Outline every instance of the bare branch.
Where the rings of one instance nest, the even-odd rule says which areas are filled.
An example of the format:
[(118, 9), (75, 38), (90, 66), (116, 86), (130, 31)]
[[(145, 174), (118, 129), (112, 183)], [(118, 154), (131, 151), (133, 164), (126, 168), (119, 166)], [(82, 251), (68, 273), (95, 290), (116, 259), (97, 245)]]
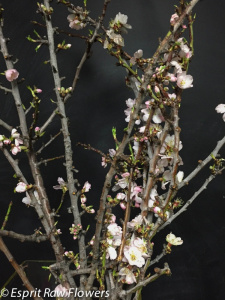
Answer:
[(11, 231), (4, 230), (0, 230), (0, 236), (5, 236), (10, 237), (14, 239), (20, 240), (22, 242), (26, 242), (26, 241), (31, 242), (35, 242), (39, 243), (48, 240), (48, 236), (47, 235), (43, 235), (39, 236), (35, 233), (32, 235), (27, 235), (21, 234)]

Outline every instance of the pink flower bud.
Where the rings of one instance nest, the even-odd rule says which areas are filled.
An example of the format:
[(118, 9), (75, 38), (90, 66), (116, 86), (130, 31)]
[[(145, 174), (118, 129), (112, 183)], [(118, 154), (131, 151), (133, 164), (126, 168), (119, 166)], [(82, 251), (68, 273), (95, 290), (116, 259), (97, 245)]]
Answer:
[(42, 90), (40, 89), (36, 89), (35, 92), (38, 93), (42, 93)]
[(156, 87), (155, 85), (154, 90), (156, 94), (159, 93), (160, 93), (160, 91), (157, 85)]
[(11, 82), (16, 79), (18, 78), (19, 74), (19, 72), (15, 69), (10, 69), (6, 71), (5, 70), (5, 75), (7, 80)]
[(40, 127), (35, 127), (35, 132), (36, 132), (40, 131)]
[(11, 141), (8, 139), (6, 139), (2, 142), (7, 145), (11, 144)]
[(122, 202), (121, 201), (120, 206), (124, 211), (126, 209), (126, 205)]
[(157, 214), (161, 212), (161, 209), (158, 207), (154, 207), (153, 211), (155, 211), (153, 212)]

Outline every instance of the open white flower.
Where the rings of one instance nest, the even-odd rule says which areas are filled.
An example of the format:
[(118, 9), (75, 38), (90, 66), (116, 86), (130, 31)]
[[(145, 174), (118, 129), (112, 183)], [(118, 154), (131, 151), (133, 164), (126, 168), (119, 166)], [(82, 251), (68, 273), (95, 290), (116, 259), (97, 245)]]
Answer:
[(125, 267), (123, 268), (119, 271), (119, 275), (122, 276), (122, 280), (125, 276), (125, 280), (127, 284), (131, 284), (137, 281), (136, 280), (136, 279), (132, 271), (128, 268)]
[(125, 250), (124, 248), (124, 253), (125, 257), (128, 261), (130, 265), (134, 265), (138, 267), (142, 267), (145, 263), (145, 259), (142, 256), (142, 252), (140, 251), (135, 247), (129, 247), (129, 249)]
[(109, 246), (107, 249), (107, 258), (111, 258), (109, 259), (113, 260), (117, 258), (117, 253), (114, 247)]
[[(28, 193), (26, 191), (26, 198), (25, 196), (22, 200), (22, 204), (23, 203), (29, 206), (31, 205), (31, 199)], [(36, 191), (34, 191), (34, 195), (37, 200), (38, 202), (39, 200), (38, 192)]]
[(185, 71), (180, 74), (178, 74), (177, 79), (177, 83), (178, 87), (182, 89), (186, 89), (194, 86), (192, 84), (193, 80), (193, 77), (190, 75), (186, 75), (186, 72)]
[(19, 182), (16, 187), (15, 190), (16, 192), (21, 193), (26, 191), (28, 186), (26, 186), (28, 185), (23, 182)]
[(112, 40), (118, 45), (123, 47), (124, 45), (124, 40), (120, 34), (116, 34), (113, 29), (109, 29), (111, 30), (107, 30), (106, 33), (111, 40)]
[(220, 104), (214, 109), (218, 112), (216, 113), (220, 113), (224, 115), (222, 116), (224, 123), (225, 121), (225, 104)]
[(130, 63), (133, 65), (137, 64), (136, 63), (136, 60), (141, 58), (143, 55), (143, 51), (144, 50), (141, 49), (137, 50), (134, 54), (134, 56), (130, 59)]
[(130, 29), (133, 27), (131, 25), (127, 24), (128, 18), (128, 16), (124, 14), (122, 14), (119, 12), (116, 16), (113, 22), (112, 23), (112, 28), (115, 25), (119, 25), (121, 26), (122, 24), (122, 28), (119, 28), (124, 32), (125, 32), (127, 31), (123, 28)]
[(141, 214), (137, 216), (129, 222), (127, 223), (127, 227), (130, 228), (136, 228), (134, 227), (138, 226), (142, 225), (143, 221), (143, 218)]
[(171, 233), (166, 236), (166, 241), (170, 244), (175, 246), (183, 244), (183, 239), (182, 241), (180, 237), (177, 237), (173, 234)]

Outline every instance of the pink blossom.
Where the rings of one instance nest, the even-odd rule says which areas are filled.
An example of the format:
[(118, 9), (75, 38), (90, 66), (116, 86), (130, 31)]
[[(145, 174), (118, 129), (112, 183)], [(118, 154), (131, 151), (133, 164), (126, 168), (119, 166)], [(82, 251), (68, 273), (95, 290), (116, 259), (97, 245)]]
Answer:
[(181, 74), (178, 74), (177, 79), (177, 83), (178, 87), (182, 89), (186, 89), (194, 86), (192, 84), (193, 80), (193, 77), (190, 75), (186, 75), (186, 72), (182, 72)]
[(11, 151), (13, 155), (15, 155), (19, 152), (21, 152), (21, 147), (17, 146), (16, 146), (12, 148)]
[(102, 161), (101, 164), (105, 169), (107, 166), (106, 158), (104, 157), (102, 157)]
[(136, 279), (133, 273), (129, 268), (124, 267), (119, 271), (119, 275), (122, 276), (123, 279), (125, 276), (125, 281), (127, 284), (131, 284), (137, 281), (136, 280)]
[(109, 216), (110, 218), (109, 223), (115, 223), (116, 219), (116, 216), (114, 214), (110, 214)]
[(11, 137), (14, 138), (19, 138), (20, 136), (20, 135), (17, 130), (18, 129), (13, 128), (11, 132)]
[(16, 79), (18, 78), (19, 74), (19, 72), (15, 69), (10, 69), (6, 71), (5, 70), (5, 75), (7, 80), (11, 82)]
[(172, 15), (170, 20), (170, 24), (173, 26), (174, 26), (176, 22), (179, 18), (179, 17), (176, 13)]
[(129, 179), (130, 173), (126, 172), (127, 173), (124, 173), (120, 176), (124, 177), (118, 180), (118, 181), (112, 189), (114, 191), (116, 191), (121, 188), (123, 189), (127, 187), (129, 183)]
[(122, 233), (122, 228), (115, 223), (113, 223), (107, 226), (107, 228), (108, 232), (113, 236), (119, 236), (121, 239)]
[(7, 145), (11, 144), (11, 140), (7, 139), (6, 139), (2, 142), (6, 145)]
[(81, 198), (81, 202), (82, 204), (86, 203), (87, 199), (85, 195), (83, 194), (82, 193), (80, 200)]
[(40, 131), (40, 127), (35, 127), (34, 131), (35, 129), (35, 132), (39, 132)]
[(137, 216), (129, 222), (127, 224), (128, 228), (136, 228), (134, 227), (138, 226), (142, 225), (143, 221), (143, 218), (141, 214)]
[(158, 207), (154, 207), (153, 211), (155, 211), (153, 212), (157, 214), (161, 212), (161, 209)]
[(15, 190), (16, 192), (21, 193), (26, 191), (27, 189), (27, 184), (26, 184), (23, 182), (19, 182), (16, 187)]
[(53, 189), (58, 190), (59, 189), (63, 189), (64, 186), (66, 186), (66, 184), (64, 180), (62, 179), (64, 178), (58, 177), (57, 182), (58, 180), (59, 185), (53, 186)]
[(54, 291), (55, 292), (54, 294), (57, 298), (61, 298), (68, 297), (70, 293), (69, 293), (67, 289), (60, 284), (58, 285), (57, 285)]
[(42, 93), (42, 90), (38, 88), (34, 91), (37, 93)]
[(91, 188), (91, 184), (87, 181), (86, 181), (83, 187), (84, 192), (88, 192)]
[(17, 138), (15, 140), (15, 146), (18, 147), (19, 147), (20, 144), (23, 144), (23, 141), (21, 139)]
[(175, 67), (175, 73), (180, 74), (182, 74), (182, 69), (181, 65), (176, 61), (174, 60), (170, 62), (171, 65)]
[(113, 149), (109, 149), (109, 153), (110, 157), (114, 158), (113, 157), (115, 156), (116, 152), (117, 151)]
[(169, 81), (174, 82), (178, 81), (177, 80), (177, 77), (172, 73), (167, 73), (167, 75), (166, 75), (169, 79)]
[(120, 206), (124, 211), (126, 209), (126, 205), (122, 202), (121, 201)]
[(136, 100), (134, 100), (130, 98), (127, 100), (126, 99), (126, 104), (128, 108), (125, 110), (124, 111), (125, 115), (127, 116), (125, 120), (127, 122), (131, 121), (130, 120), (130, 116), (132, 112), (132, 110), (135, 104)]
[(160, 91), (157, 85), (156, 87), (155, 85), (154, 90), (156, 94), (159, 93), (160, 93)]
[(67, 19), (69, 22), (69, 27), (73, 29), (79, 30), (84, 28), (87, 25), (80, 20), (78, 18), (75, 14), (71, 14), (69, 15), (68, 15)]
[(127, 196), (123, 193), (118, 193), (116, 197), (118, 200), (124, 200), (126, 197)]
[(178, 41), (180, 44), (181, 51), (179, 53), (180, 57), (182, 57), (191, 58), (192, 54), (192, 52), (188, 46), (188, 45), (183, 42), (183, 38), (179, 38)]

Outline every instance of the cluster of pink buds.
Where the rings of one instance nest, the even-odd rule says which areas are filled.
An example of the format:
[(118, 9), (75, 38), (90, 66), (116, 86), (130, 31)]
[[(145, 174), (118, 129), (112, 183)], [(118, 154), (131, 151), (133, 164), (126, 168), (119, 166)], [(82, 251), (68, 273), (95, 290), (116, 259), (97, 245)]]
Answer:
[(8, 138), (3, 135), (0, 135), (0, 147), (3, 147), (5, 145), (11, 145), (11, 151), (13, 155), (16, 155), (19, 151), (20, 153), (22, 149), (26, 149), (26, 147), (22, 146), (23, 147), (19, 146), (23, 144), (23, 140), (20, 137), (20, 133), (17, 132), (17, 129), (13, 128), (11, 132), (11, 136), (12, 137)]
[(81, 208), (85, 210), (87, 213), (91, 214), (95, 213), (95, 209), (94, 211), (92, 204), (91, 206), (86, 206), (85, 204), (81, 204)]
[(76, 224), (72, 224), (72, 226), (73, 227), (69, 228), (70, 232), (70, 234), (73, 234), (73, 239), (75, 240), (77, 239), (79, 234), (82, 229), (82, 225), (80, 224), (74, 225)]

